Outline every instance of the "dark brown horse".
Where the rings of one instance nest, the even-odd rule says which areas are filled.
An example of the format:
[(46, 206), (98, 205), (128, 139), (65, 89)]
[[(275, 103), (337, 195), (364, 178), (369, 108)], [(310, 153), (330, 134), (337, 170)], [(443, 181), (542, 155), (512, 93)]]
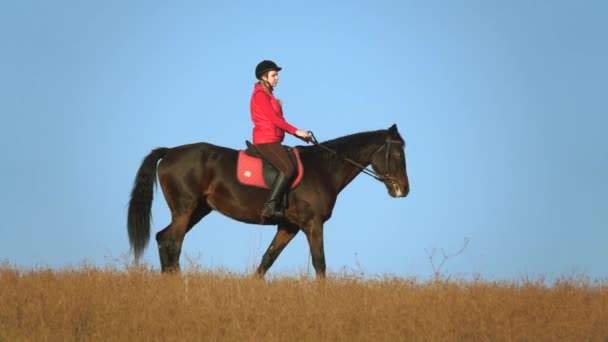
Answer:
[[(226, 216), (245, 223), (262, 224), (260, 214), (269, 190), (243, 185), (236, 180), (237, 156), (239, 151), (206, 143), (198, 143), (169, 148), (156, 148), (145, 158), (136, 175), (128, 211), (128, 231), (130, 243), (136, 259), (140, 257), (149, 241), (151, 209), (158, 168), (158, 176), (164, 196), (172, 214), (171, 224), (156, 234), (162, 271), (179, 271), (179, 260), (183, 239), (188, 231), (212, 210), (216, 210)], [(391, 197), (405, 197), (409, 191), (405, 157), (405, 143), (395, 124), (388, 129), (354, 134), (324, 142), (320, 145), (299, 147), (304, 173), (301, 183), (289, 192), (285, 218), (277, 225), (277, 232), (264, 255), (256, 273), (263, 277), (284, 248), (300, 230), (304, 231), (308, 241), (317, 277), (324, 277), (326, 268), (324, 252), (323, 235), (324, 224), (331, 216), (338, 195), (362, 170), (360, 166), (366, 167), (371, 164), (375, 177), (384, 183)], [(366, 174), (372, 170), (365, 169)]]

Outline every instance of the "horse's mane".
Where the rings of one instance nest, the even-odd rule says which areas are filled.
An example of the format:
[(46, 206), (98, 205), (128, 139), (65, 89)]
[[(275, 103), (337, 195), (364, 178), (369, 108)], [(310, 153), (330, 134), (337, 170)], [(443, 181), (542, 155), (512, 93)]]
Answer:
[[(321, 142), (319, 143), (337, 152), (341, 156), (349, 158), (355, 158), (364, 152), (364, 148), (370, 145), (371, 142), (379, 144), (383, 143), (386, 139), (388, 132), (385, 128), (385, 130), (379, 130), (356, 133)], [(318, 152), (322, 155), (329, 158), (335, 158), (336, 156), (317, 146), (310, 146), (307, 148)]]

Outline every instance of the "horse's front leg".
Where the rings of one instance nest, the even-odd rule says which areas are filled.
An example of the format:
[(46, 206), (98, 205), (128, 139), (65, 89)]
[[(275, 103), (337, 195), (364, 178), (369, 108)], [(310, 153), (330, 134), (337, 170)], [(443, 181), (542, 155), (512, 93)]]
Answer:
[(256, 272), (259, 277), (263, 277), (287, 244), (292, 240), (299, 230), (299, 227), (291, 225), (284, 225), (282, 224), (278, 226), (277, 232), (264, 255), (263, 254), (262, 260)]
[(323, 223), (320, 221), (312, 221), (304, 227), (302, 229), (306, 235), (309, 245), (311, 253), (313, 266), (314, 266), (316, 273), (318, 279), (325, 279), (326, 266), (324, 250), (323, 233)]

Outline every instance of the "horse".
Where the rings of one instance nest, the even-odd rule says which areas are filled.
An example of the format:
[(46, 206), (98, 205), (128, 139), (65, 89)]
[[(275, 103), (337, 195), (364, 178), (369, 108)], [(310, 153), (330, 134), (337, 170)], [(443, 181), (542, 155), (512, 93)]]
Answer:
[[(277, 225), (277, 231), (254, 274), (263, 278), (281, 252), (300, 230), (306, 235), (317, 278), (325, 278), (326, 268), (323, 237), (324, 223), (330, 219), (339, 193), (361, 172), (369, 173), (386, 185), (389, 195), (394, 198), (405, 197), (409, 194), (409, 183), (406, 169), (405, 142), (394, 123), (389, 129), (356, 133), (320, 143), (307, 146), (297, 146), (303, 168), (303, 176), (299, 184), (287, 193), (287, 207), (284, 211), (284, 217), (278, 222), (263, 222), (260, 213), (269, 193), (267, 189), (244, 185), (236, 179), (238, 150), (203, 142), (184, 145), (171, 148), (162, 147), (152, 150), (144, 159), (136, 174), (129, 202), (127, 225), (130, 245), (136, 261), (140, 258), (149, 241), (150, 235), (151, 208), (157, 177), (171, 214), (171, 223), (156, 234), (162, 272), (178, 272), (180, 268), (179, 259), (185, 235), (204, 217), (215, 210), (232, 219), (250, 224)], [(366, 168), (371, 164), (372, 170)]]

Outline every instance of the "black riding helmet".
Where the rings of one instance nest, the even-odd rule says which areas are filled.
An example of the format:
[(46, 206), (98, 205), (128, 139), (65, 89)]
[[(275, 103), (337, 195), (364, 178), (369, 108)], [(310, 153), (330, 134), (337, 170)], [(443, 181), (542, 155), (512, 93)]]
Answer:
[(272, 61), (268, 60), (263, 60), (263, 61), (259, 63), (256, 67), (255, 72), (256, 78), (261, 81), (261, 78), (266, 72), (274, 70), (274, 71), (278, 71), (282, 70), (282, 68)]

